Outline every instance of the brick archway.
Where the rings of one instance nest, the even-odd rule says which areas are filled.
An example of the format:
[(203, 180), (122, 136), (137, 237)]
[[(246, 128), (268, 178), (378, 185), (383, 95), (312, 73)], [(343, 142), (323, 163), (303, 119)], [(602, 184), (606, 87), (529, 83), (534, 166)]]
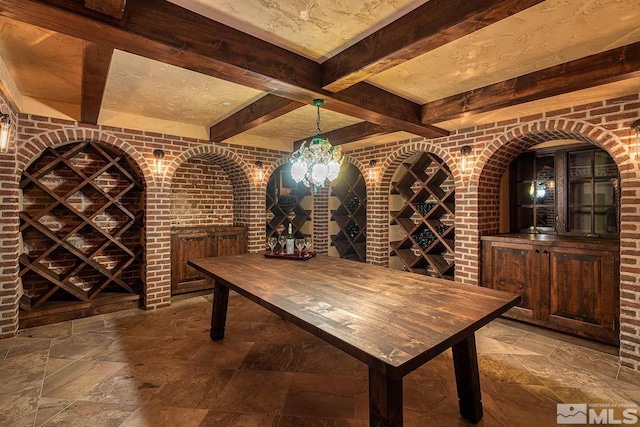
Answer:
[(468, 282), (479, 284), (480, 254), (480, 236), (499, 232), (499, 185), (501, 177), (510, 163), (521, 153), (530, 147), (539, 143), (560, 139), (571, 139), (586, 142), (602, 148), (613, 158), (619, 170), (621, 179), (621, 189), (620, 242), (621, 248), (620, 279), (620, 328), (621, 332), (620, 359), (622, 365), (636, 369), (640, 364), (640, 358), (637, 354), (640, 341), (640, 331), (636, 319), (637, 302), (640, 286), (640, 278), (636, 264), (640, 251), (638, 247), (638, 240), (640, 236), (636, 230), (634, 213), (640, 212), (640, 200), (636, 196), (636, 190), (625, 190), (633, 186), (638, 177), (638, 166), (632, 162), (628, 147), (617, 134), (599, 126), (586, 122), (566, 120), (553, 120), (528, 123), (511, 129), (492, 141), (481, 153), (473, 171), (470, 184), (471, 193), (477, 194), (472, 211), (475, 212), (475, 227), (469, 231), (465, 239), (474, 243), (469, 252), (468, 266), (475, 273)]

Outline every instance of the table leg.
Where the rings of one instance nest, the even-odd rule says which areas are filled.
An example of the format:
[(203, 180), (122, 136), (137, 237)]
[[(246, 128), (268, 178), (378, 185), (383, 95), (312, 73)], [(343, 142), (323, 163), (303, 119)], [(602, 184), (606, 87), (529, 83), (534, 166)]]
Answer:
[(452, 347), (455, 373), (459, 402), (460, 414), (466, 419), (476, 424), (483, 416), (483, 412), (481, 400), (481, 392), (475, 338), (474, 334), (471, 335)]
[(402, 427), (403, 423), (403, 408), (402, 385), (402, 379), (393, 379), (369, 367), (369, 390), (370, 424), (371, 427)]
[(225, 329), (229, 292), (229, 288), (218, 283), (216, 283), (214, 289), (214, 295), (210, 334), (211, 339), (215, 341), (223, 338)]

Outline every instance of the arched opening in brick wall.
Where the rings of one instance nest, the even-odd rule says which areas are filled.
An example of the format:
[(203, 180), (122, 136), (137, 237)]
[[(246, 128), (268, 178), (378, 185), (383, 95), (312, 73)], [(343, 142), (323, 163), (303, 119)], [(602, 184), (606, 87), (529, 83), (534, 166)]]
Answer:
[(250, 215), (250, 182), (244, 167), (226, 151), (220, 152), (186, 153), (175, 161), (170, 172), (170, 193), (171, 203), (170, 214), (172, 226), (215, 225), (233, 225), (248, 226)]
[[(636, 244), (633, 235), (636, 226), (631, 223), (636, 220), (624, 212), (636, 212), (638, 205), (634, 188), (635, 169), (630, 162), (628, 151), (614, 134), (589, 124), (568, 122), (557, 124), (529, 124), (520, 129), (512, 130), (485, 149), (481, 157), (484, 161), (477, 164), (474, 173), (477, 178), (478, 205), (477, 210), (477, 256), (472, 267), (480, 269), (480, 236), (499, 233), (500, 215), (500, 181), (507, 168), (518, 155), (535, 145), (553, 140), (574, 140), (590, 144), (605, 149), (613, 159), (620, 173), (620, 184), (622, 191), (620, 202), (620, 238), (621, 254), (625, 254), (625, 248), (635, 248)], [(634, 271), (636, 260), (622, 255), (620, 265), (620, 359), (623, 366), (636, 368), (640, 359), (636, 342), (640, 342), (640, 333), (634, 323), (635, 315), (633, 307), (637, 298), (635, 291), (638, 278), (624, 271)], [(624, 190), (632, 192), (625, 196)]]
[(137, 306), (144, 290), (145, 222), (146, 187), (142, 172), (137, 163), (122, 150), (99, 141), (67, 142), (46, 148), (26, 164), (20, 175), (20, 232), (21, 246), (18, 250), (22, 291), (20, 299), (20, 328), (79, 317), (95, 312), (118, 310)]
[(393, 175), (400, 165), (412, 156), (421, 153), (430, 153), (438, 157), (452, 171), (457, 188), (460, 184), (458, 171), (449, 151), (442, 148), (437, 142), (424, 140), (409, 141), (383, 160), (378, 159), (376, 175), (368, 188), (367, 203), (367, 225), (370, 230), (367, 234), (367, 262), (389, 267), (389, 244), (390, 240), (389, 229), (389, 197), (392, 186)]

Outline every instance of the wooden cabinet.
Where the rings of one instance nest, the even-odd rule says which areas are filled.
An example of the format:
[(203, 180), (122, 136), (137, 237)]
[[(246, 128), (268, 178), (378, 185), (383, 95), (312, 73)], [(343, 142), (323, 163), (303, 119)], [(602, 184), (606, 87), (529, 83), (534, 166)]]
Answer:
[(246, 229), (242, 227), (229, 227), (219, 226), (217, 227), (199, 227), (174, 229), (171, 236), (172, 294), (179, 294), (213, 288), (214, 284), (213, 280), (186, 264), (189, 259), (241, 254), (246, 252)]
[(619, 344), (619, 243), (614, 240), (583, 238), (571, 238), (555, 236), (508, 234), (482, 237), (482, 286), (520, 294), (522, 298), (521, 304), (508, 312), (506, 316), (558, 330), (613, 344)]

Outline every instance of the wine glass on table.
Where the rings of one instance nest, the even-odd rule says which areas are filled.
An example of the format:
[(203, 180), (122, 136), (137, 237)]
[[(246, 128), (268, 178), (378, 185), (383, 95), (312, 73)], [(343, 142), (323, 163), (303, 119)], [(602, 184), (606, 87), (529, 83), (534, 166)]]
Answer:
[(305, 240), (302, 238), (299, 238), (295, 239), (295, 246), (297, 247), (298, 251), (298, 256), (301, 257), (303, 256), (302, 251), (305, 245)]
[(306, 236), (304, 239), (306, 251), (308, 254), (310, 251), (310, 249), (312, 245), (312, 237), (310, 236)]
[(286, 236), (283, 235), (283, 234), (278, 237), (278, 243), (280, 244), (281, 248), (281, 253), (284, 253), (285, 251)]
[(274, 253), (274, 249), (278, 242), (276, 237), (275, 236), (271, 236), (268, 240), (268, 245), (270, 249), (270, 253), (272, 254)]

